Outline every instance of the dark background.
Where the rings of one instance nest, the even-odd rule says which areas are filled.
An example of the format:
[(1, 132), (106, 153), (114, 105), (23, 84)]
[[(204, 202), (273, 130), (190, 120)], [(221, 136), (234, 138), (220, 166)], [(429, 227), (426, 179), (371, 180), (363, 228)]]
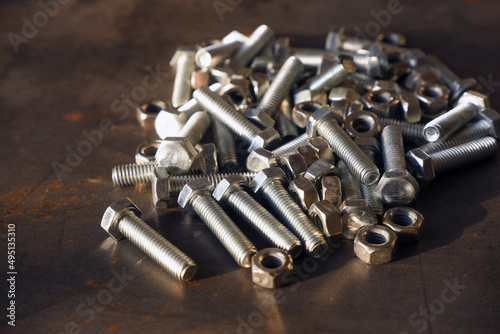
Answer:
[[(425, 229), (420, 243), (399, 248), (394, 262), (379, 266), (367, 266), (354, 256), (351, 243), (346, 243), (325, 262), (316, 263), (304, 281), (273, 292), (252, 285), (250, 270), (240, 269), (201, 221), (188, 218), (181, 212), (169, 212), (158, 216), (151, 206), (149, 187), (113, 187), (110, 174), (114, 165), (132, 162), (136, 146), (146, 140), (130, 107), (130, 115), (122, 120), (111, 109), (112, 103), (142, 84), (148, 66), (166, 71), (176, 46), (222, 37), (235, 28), (247, 34), (260, 24), (269, 24), (277, 34), (291, 36), (291, 45), (322, 47), (331, 24), (345, 25), (348, 31), (381, 26), (369, 11), (387, 10), (388, 1), (243, 1), (222, 14), (221, 21), (212, 1), (161, 1), (69, 0), (15, 53), (7, 37), (10, 32), (21, 35), (24, 16), (33, 23), (33, 15), (42, 10), (36, 1), (2, 1), (0, 7), (0, 123), (1, 157), (0, 190), (2, 268), (1, 281), (5, 282), (7, 224), (16, 224), (17, 236), (16, 327), (7, 330), (20, 333), (110, 332), (255, 333), (371, 332), (386, 333), (495, 333), (500, 326), (498, 240), (500, 212), (499, 179), (500, 155), (439, 177), (431, 186), (423, 190), (415, 206), (426, 216)], [(497, 1), (473, 0), (417, 1), (401, 0), (402, 11), (391, 16), (384, 30), (399, 31), (407, 36), (408, 43), (440, 58), (461, 76), (483, 80), (483, 92), (489, 94), (493, 108), (500, 107), (500, 37), (500, 7)], [(143, 219), (194, 259), (200, 268), (195, 281), (186, 284), (178, 283), (128, 241), (115, 244), (100, 227), (101, 215), (111, 202), (127, 195), (143, 210)], [(103, 118), (111, 119), (115, 128), (59, 181), (51, 165), (64, 162), (68, 153), (86, 138), (81, 131), (97, 129)], [(174, 75), (170, 71), (161, 84), (138, 103), (153, 98), (169, 99)], [(105, 298), (114, 272), (123, 272), (134, 277), (121, 291)], [(6, 325), (7, 285), (2, 283), (1, 326)], [(462, 286), (454, 299), (446, 284), (455, 282)], [(87, 305), (98, 298), (107, 305), (97, 302), (94, 309)]]

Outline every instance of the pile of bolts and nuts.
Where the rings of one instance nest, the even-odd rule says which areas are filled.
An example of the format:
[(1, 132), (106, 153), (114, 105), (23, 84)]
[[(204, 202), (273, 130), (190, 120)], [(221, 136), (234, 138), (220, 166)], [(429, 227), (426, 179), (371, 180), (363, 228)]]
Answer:
[[(189, 214), (200, 218), (224, 246), (240, 267), (252, 269), (252, 282), (267, 288), (275, 288), (286, 284), (293, 271), (293, 262), (303, 251), (311, 258), (320, 258), (334, 245), (345, 239), (354, 241), (354, 252), (360, 260), (373, 265), (391, 262), (397, 245), (418, 242), (422, 231), (424, 216), (409, 206), (415, 201), (421, 187), (427, 186), (437, 175), (454, 168), (486, 158), (495, 153), (500, 132), (500, 115), (489, 107), (488, 97), (476, 90), (478, 85), (474, 79), (461, 79), (437, 58), (426, 54), (420, 49), (406, 47), (406, 38), (398, 33), (381, 34), (375, 41), (348, 37), (342, 28), (332, 29), (327, 35), (325, 49), (291, 47), (287, 37), (277, 37), (267, 25), (261, 25), (249, 37), (235, 30), (221, 39), (178, 48), (169, 64), (175, 72), (171, 103), (153, 101), (137, 108), (138, 119), (145, 131), (159, 137), (138, 147), (134, 163), (115, 167), (112, 172), (113, 184), (122, 186), (151, 182), (153, 204), (158, 209), (179, 206)], [(126, 237), (178, 280), (187, 281), (193, 279), (197, 268), (194, 261), (139, 218), (141, 211), (126, 197), (113, 203), (105, 212), (101, 225), (116, 240)], [(230, 212), (257, 231), (272, 248), (258, 250), (226, 212)]]

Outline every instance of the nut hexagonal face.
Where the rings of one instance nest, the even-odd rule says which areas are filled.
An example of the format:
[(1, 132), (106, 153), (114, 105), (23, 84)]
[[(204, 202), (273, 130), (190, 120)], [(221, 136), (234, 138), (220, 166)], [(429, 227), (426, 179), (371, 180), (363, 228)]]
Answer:
[(161, 140), (153, 140), (155, 141), (150, 141), (142, 144), (137, 148), (135, 156), (135, 160), (136, 164), (142, 164), (151, 162), (156, 161), (155, 156), (159, 147), (161, 143)]
[(156, 132), (161, 139), (168, 137), (176, 136), (184, 126), (184, 123), (180, 117), (180, 113), (175, 110), (161, 110), (155, 120), (154, 124)]
[(338, 122), (338, 116), (332, 111), (327, 107), (322, 107), (316, 111), (308, 117), (306, 132), (311, 138), (317, 136), (317, 130), (319, 125), (324, 122), (333, 121)]
[(490, 108), (490, 104), (488, 96), (479, 92), (470, 90), (462, 94), (462, 96), (458, 99), (457, 104), (468, 103), (470, 103), (474, 105), (481, 110), (488, 108)]
[(315, 186), (311, 181), (303, 177), (301, 177), (296, 179), (291, 182), (288, 189), (291, 195), (304, 211), (308, 211), (311, 205), (319, 201), (319, 196)]
[(398, 114), (400, 110), (400, 103), (398, 95), (395, 91), (383, 88), (375, 91), (371, 91), (366, 93), (362, 96), (361, 100), (369, 110), (382, 117), (391, 118), (395, 118)]
[(272, 167), (264, 169), (257, 174), (254, 178), (250, 186), (255, 193), (257, 193), (266, 185), (271, 182), (275, 182), (283, 185), (286, 181), (286, 176), (282, 169), (278, 167)]
[(296, 104), (293, 109), (292, 116), (293, 122), (300, 128), (306, 128), (309, 117), (315, 112), (324, 106), (323, 104), (315, 102), (303, 102), (305, 103)]
[(373, 225), (377, 223), (376, 217), (369, 205), (367, 201), (363, 199), (346, 199), (341, 205), (340, 209), (341, 213), (341, 217), (343, 225), (343, 234), (344, 238), (351, 240), (355, 238), (356, 234), (360, 228)]
[(319, 159), (321, 159), (329, 163), (334, 165), (335, 163), (334, 154), (333, 150), (325, 139), (321, 137), (315, 137), (308, 140), (307, 145), (314, 149), (319, 157)]
[(357, 257), (367, 264), (376, 265), (390, 262), (393, 258), (396, 247), (397, 235), (391, 230), (385, 226), (376, 225), (378, 226), (368, 226), (359, 230), (354, 241), (354, 251)]
[(248, 182), (244, 176), (238, 174), (234, 174), (227, 177), (221, 180), (213, 192), (212, 196), (219, 202), (225, 203), (229, 197), (230, 194), (234, 191), (240, 190), (243, 187), (248, 187)]
[(177, 174), (187, 174), (198, 153), (186, 137), (167, 137), (161, 144), (156, 155), (156, 160), (160, 166), (168, 168), (169, 173), (176, 175)]
[(336, 167), (331, 164), (323, 160), (318, 160), (309, 166), (304, 175), (304, 178), (309, 179), (313, 184), (317, 185), (321, 181), (323, 177), (330, 175), (334, 175), (336, 172)]
[(417, 242), (420, 238), (422, 230), (422, 226), (424, 219), (423, 215), (415, 209), (407, 207), (396, 207), (388, 210), (385, 214), (383, 220), (383, 224), (396, 233), (398, 237), (398, 243), (405, 244)]
[(257, 148), (248, 155), (246, 162), (246, 166), (248, 171), (254, 172), (258, 172), (266, 168), (277, 167), (278, 165), (277, 157), (274, 154), (267, 150), (262, 148)]
[(191, 215), (197, 215), (192, 205), (192, 201), (199, 195), (211, 196), (212, 191), (214, 190), (214, 186), (205, 178), (200, 178), (192, 181), (186, 184), (183, 188), (179, 194), (178, 199), (178, 204)]
[(248, 149), (248, 152), (252, 152), (254, 150), (258, 148), (264, 148), (272, 150), (279, 146), (280, 142), (281, 142), (281, 138), (277, 130), (273, 128), (267, 128), (257, 134), (253, 139), (251, 144)]
[(307, 169), (307, 165), (304, 159), (300, 154), (296, 153), (287, 154), (280, 157), (280, 164), (286, 174), (286, 177), (291, 181), (296, 178), (300, 177), (305, 173)]
[(247, 108), (244, 112), (244, 116), (255, 124), (259, 126), (259, 127), (266, 128), (273, 127), (276, 121), (263, 110), (255, 108)]
[(490, 134), (497, 139), (499, 139), (500, 137), (500, 115), (497, 111), (488, 108), (479, 113), (479, 117), (484, 120), (490, 124)]
[(339, 211), (332, 202), (326, 200), (322, 200), (315, 203), (310, 206), (308, 214), (312, 221), (319, 229), (324, 235), (328, 243), (330, 244), (341, 240), (343, 228), (342, 227), (342, 222)]
[(340, 178), (336, 176), (326, 176), (321, 179), (321, 199), (324, 200), (330, 201), (334, 206), (338, 208), (342, 203), (342, 191)]
[(298, 154), (299, 154), (303, 157), (305, 161), (307, 166), (309, 166), (319, 159), (319, 157), (316, 151), (311, 147), (307, 145), (299, 147), (296, 150)]
[(431, 118), (436, 117), (445, 111), (446, 111), (449, 101), (449, 89), (445, 86), (441, 84), (437, 83), (427, 83), (422, 85), (416, 89), (416, 94), (421, 106), (424, 115)]
[(252, 281), (259, 286), (269, 289), (278, 288), (288, 283), (289, 283), (293, 269), (293, 261), (291, 255), (285, 251), (277, 248), (266, 248), (256, 253), (252, 260)]
[(131, 210), (135, 215), (139, 217), (141, 213), (140, 209), (128, 198), (122, 198), (112, 203), (106, 210), (101, 221), (101, 227), (112, 237), (117, 241), (125, 237), (123, 235), (119, 230), (118, 225), (120, 219), (123, 214)]
[(152, 189), (152, 202), (155, 207), (160, 209), (164, 209), (168, 208), (168, 203), (170, 196), (170, 184), (168, 171), (166, 167), (155, 167), (151, 181)]
[(376, 192), (379, 199), (383, 201), (383, 203), (389, 206), (408, 205), (414, 201), (419, 192), (420, 188), (416, 180), (410, 174), (407, 170), (396, 170), (392, 171), (388, 171), (383, 174), (376, 188)]
[(407, 154), (407, 160), (410, 165), (415, 172), (416, 176), (426, 182), (432, 181), (435, 177), (435, 173), (431, 158), (428, 154), (417, 148), (410, 150)]
[(365, 137), (374, 137), (379, 134), (382, 128), (378, 118), (374, 113), (367, 111), (359, 111), (351, 113), (345, 120), (344, 125), (345, 130), (352, 138)]

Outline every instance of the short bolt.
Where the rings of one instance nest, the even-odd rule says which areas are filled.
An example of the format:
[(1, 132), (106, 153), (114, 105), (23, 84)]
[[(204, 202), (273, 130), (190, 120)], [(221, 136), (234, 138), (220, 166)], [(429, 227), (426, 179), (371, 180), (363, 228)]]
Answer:
[(246, 67), (251, 60), (255, 56), (266, 46), (274, 35), (274, 32), (266, 25), (262, 25), (257, 27), (247, 40), (243, 42), (243, 43), (236, 52), (230, 62), (230, 66), (234, 68)]
[(197, 267), (194, 261), (139, 218), (141, 212), (134, 203), (127, 198), (123, 198), (112, 203), (105, 212), (100, 225), (117, 241), (124, 238), (128, 239), (143, 251), (170, 274), (180, 281), (188, 281), (192, 279), (197, 271)]
[(172, 96), (172, 107), (177, 108), (183, 105), (189, 101), (191, 97), (191, 75), (195, 68), (195, 48), (188, 46), (184, 46), (177, 49), (169, 65), (176, 70)]
[(464, 126), (471, 120), (477, 116), (480, 109), (471, 103), (464, 103), (458, 105), (452, 109), (432, 120), (425, 125), (423, 129), (423, 136), (430, 142), (434, 142), (445, 139)]
[(354, 65), (353, 58), (349, 56), (345, 56), (340, 58), (340, 63), (332, 66), (322, 74), (315, 78), (309, 85), (309, 89), (316, 91), (327, 91), (339, 84), (343, 81), (352, 73), (356, 72), (356, 66)]

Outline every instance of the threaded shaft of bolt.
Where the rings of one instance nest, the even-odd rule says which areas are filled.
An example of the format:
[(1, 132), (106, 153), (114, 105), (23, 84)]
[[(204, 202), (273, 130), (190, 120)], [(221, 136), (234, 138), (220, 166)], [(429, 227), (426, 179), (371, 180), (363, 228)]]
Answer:
[(363, 39), (354, 38), (350, 38), (348, 37), (343, 40), (340, 46), (340, 49), (344, 52), (351, 53), (355, 53), (359, 50), (366, 46), (370, 41)]
[(218, 204), (212, 196), (208, 195), (199, 195), (193, 200), (192, 205), (196, 212), (227, 250), (238, 264), (240, 267), (249, 268), (251, 265), (251, 258), (256, 252), (256, 248), (241, 231)]
[(486, 137), (477, 139), (467, 143), (430, 154), (431, 159), (436, 175), (444, 172), (488, 157), (492, 155), (497, 151), (498, 147), (496, 139), (492, 137)]
[(326, 252), (327, 246), (326, 240), (318, 229), (309, 219), (283, 186), (279, 184), (270, 183), (262, 189), (262, 194), (274, 211), (280, 217), (280, 221), (283, 223), (303, 242), (307, 252), (315, 257), (319, 257)]
[(358, 72), (356, 72), (349, 75), (348, 79), (350, 79), (360, 84), (367, 89), (371, 89), (374, 85), (375, 83), (374, 79), (370, 76), (364, 73)]
[(400, 130), (397, 126), (391, 125), (383, 128), (381, 136), (381, 141), (383, 157), (385, 171), (400, 170), (406, 170), (405, 155), (403, 139), (402, 134)]
[(297, 149), (297, 148), (302, 146), (305, 145), (310, 138), (306, 133), (304, 133), (287, 143), (279, 147), (272, 151), (270, 152), (273, 154), (278, 157), (286, 154), (291, 153)]
[(213, 117), (221, 122), (229, 128), (231, 132), (242, 138), (247, 144), (251, 144), (255, 135), (260, 132), (259, 128), (248, 120), (240, 113), (233, 108), (228, 101), (211, 91), (206, 87), (201, 87), (193, 92), (194, 97), (203, 108)]
[[(384, 214), (384, 206), (377, 195), (376, 190), (377, 184), (366, 185), (361, 183), (360, 187), (363, 198), (367, 201), (369, 205), (372, 210), (376, 215), (381, 216)], [(364, 145), (361, 149), (374, 163), (377, 161), (377, 158), (374, 151)]]
[(186, 137), (190, 143), (194, 146), (199, 142), (210, 125), (211, 121), (210, 116), (204, 112), (200, 111), (193, 114), (188, 120), (184, 127), (180, 131), (178, 135), (180, 137)]
[[(202, 108), (194, 98), (190, 100), (185, 104), (178, 108), (180, 122), (181, 121), (184, 125), (190, 117), (196, 112), (202, 110)], [(222, 85), (220, 83), (216, 83), (209, 86), (210, 90), (217, 93), (221, 89)]]
[(267, 241), (277, 247), (285, 250), (290, 253), (293, 257), (297, 257), (300, 253), (302, 249), (300, 240), (289, 230), (283, 225), (268, 211), (244, 190), (237, 190), (230, 194), (227, 201), (229, 205), (239, 216), (244, 218), (248, 224), (252, 225)]
[(236, 150), (236, 145), (235, 140), (233, 135), (225, 125), (215, 119), (212, 123), (213, 131), (218, 152), (218, 161), (221, 167), (227, 170), (233, 170), (233, 168), (237, 168), (238, 160)]
[(119, 223), (118, 227), (121, 233), (150, 257), (170, 274), (179, 280), (184, 281), (190, 280), (196, 272), (197, 267), (194, 261), (167, 240), (138, 217), (130, 211), (123, 215)]
[(440, 151), (445, 149), (463, 144), (470, 141), (484, 137), (489, 135), (490, 131), (490, 126), (485, 120), (481, 120), (468, 125), (454, 135), (450, 136), (447, 140), (430, 143), (425, 144), (419, 147), (425, 153), (429, 154)]
[(404, 139), (414, 142), (420, 143), (426, 141), (423, 135), (423, 131), (424, 125), (416, 123), (412, 123), (404, 122), (398, 120), (380, 117), (379, 118), (380, 124), (384, 127), (391, 125), (396, 125), (400, 129)]
[(346, 132), (344, 132), (336, 122), (331, 121), (329, 122), (322, 122), (318, 127), (318, 134), (324, 138), (330, 145), (334, 151), (346, 164), (357, 179), (366, 184), (373, 184), (380, 178), (380, 172), (376, 166), (353, 141)]
[(255, 55), (257, 55), (268, 43), (274, 35), (274, 33), (267, 25), (262, 25), (257, 27), (254, 32), (250, 35), (249, 39), (240, 46), (236, 53), (233, 57), (230, 63), (231, 67), (236, 68), (241, 67), (245, 67)]
[(153, 174), (154, 168), (159, 165), (155, 162), (149, 162), (151, 163), (139, 164), (127, 164), (115, 166), (112, 170), (112, 180), (113, 184), (121, 186), (128, 186), (141, 183), (147, 183), (151, 182), (151, 178)]
[(191, 98), (191, 75), (194, 70), (195, 66), (194, 59), (194, 52), (192, 52), (192, 55), (187, 53), (179, 58), (176, 65), (176, 73), (173, 87), (172, 100), (172, 105), (175, 109), (187, 103)]
[(438, 140), (443, 140), (456, 131), (461, 128), (471, 120), (478, 115), (479, 109), (471, 103), (465, 103), (458, 105), (452, 109), (434, 119), (426, 124), (423, 129), (423, 134), (426, 140), (430, 142), (434, 142)]
[(177, 197), (184, 186), (188, 183), (194, 180), (201, 178), (207, 178), (210, 183), (215, 187), (225, 178), (231, 175), (237, 174), (245, 177), (249, 184), (252, 182), (254, 177), (257, 173), (246, 172), (248, 173), (222, 173), (206, 175), (178, 175), (170, 176), (170, 185), (169, 192), (171, 197)]
[(311, 90), (322, 91), (327, 91), (339, 84), (347, 78), (351, 73), (355, 72), (356, 68), (353, 61), (352, 57), (344, 57), (339, 64), (333, 66), (315, 79), (310, 83), (309, 87)]
[(286, 60), (276, 76), (262, 98), (257, 108), (263, 110), (274, 118), (279, 108), (281, 103), (286, 97), (294, 83), (295, 83), (304, 69), (304, 66), (298, 58), (292, 56)]
[(339, 170), (339, 175), (341, 182), (341, 187), (343, 195), (343, 200), (352, 199), (363, 199), (362, 195), (358, 181), (350, 171), (344, 161), (340, 160), (337, 164), (338, 172)]

